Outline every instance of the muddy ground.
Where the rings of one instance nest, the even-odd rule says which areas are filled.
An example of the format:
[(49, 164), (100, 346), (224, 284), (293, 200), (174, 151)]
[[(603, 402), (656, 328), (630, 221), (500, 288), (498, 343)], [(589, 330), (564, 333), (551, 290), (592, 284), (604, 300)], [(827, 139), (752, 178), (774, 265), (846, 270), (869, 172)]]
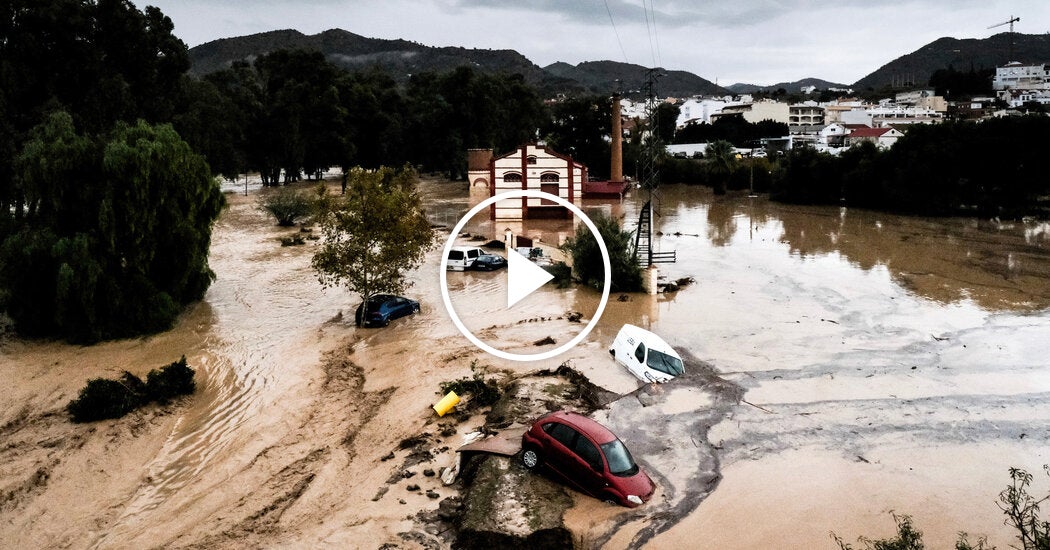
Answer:
[[(1024, 228), (1024, 240), (1002, 246), (1007, 229), (949, 228), (950, 222), (876, 219), (747, 204), (745, 210), (672, 190), (664, 193), (664, 245), (678, 247), (680, 263), (669, 270), (673, 277), (695, 275), (698, 283), (675, 294), (612, 300), (591, 336), (564, 356), (531, 364), (507, 362), (479, 353), (453, 327), (438, 297), (438, 250), (411, 277), (424, 311), (377, 331), (352, 327), (357, 298), (341, 289), (322, 289), (308, 263), (317, 242), (283, 248), (278, 241), (296, 230), (278, 229), (255, 206), (257, 187), (246, 197), (234, 192), (213, 233), (211, 265), (218, 277), (203, 301), (187, 310), (174, 329), (163, 334), (87, 347), (0, 337), (0, 542), (12, 548), (242, 547), (443, 548), (453, 543), (448, 527), (463, 486), (444, 486), (439, 473), (456, 462), (455, 448), (487, 423), (484, 413), (440, 420), (432, 410), (442, 382), (473, 375), (472, 364), (507, 380), (566, 363), (616, 397), (592, 414), (622, 437), (661, 487), (652, 502), (630, 511), (570, 491), (563, 520), (578, 548), (833, 548), (829, 530), (851, 541), (858, 535), (883, 536), (892, 533), (891, 511), (913, 514), (932, 547), (950, 547), (959, 529), (987, 535), (1000, 548), (1012, 541), (993, 503), (1011, 465), (1038, 471), (1050, 458), (1050, 379), (1047, 375), (1046, 234)], [(130, 371), (141, 376), (184, 355), (197, 371), (198, 392), (165, 406), (149, 406), (121, 420), (72, 425), (63, 409), (89, 378)], [(486, 295), (475, 305), (513, 350), (543, 350), (532, 343), (579, 330), (563, 313), (594, 310), (594, 293), (543, 289), (530, 297), (543, 313), (526, 318), (489, 310), (498, 275), (469, 273), (449, 280), (461, 291)], [(651, 328), (691, 356), (688, 377), (648, 390), (610, 361), (606, 349), (624, 321)], [(474, 197), (459, 184), (425, 182), (433, 220), (450, 227)], [(932, 241), (943, 230), (953, 246)], [(503, 231), (483, 222), (474, 231)]]

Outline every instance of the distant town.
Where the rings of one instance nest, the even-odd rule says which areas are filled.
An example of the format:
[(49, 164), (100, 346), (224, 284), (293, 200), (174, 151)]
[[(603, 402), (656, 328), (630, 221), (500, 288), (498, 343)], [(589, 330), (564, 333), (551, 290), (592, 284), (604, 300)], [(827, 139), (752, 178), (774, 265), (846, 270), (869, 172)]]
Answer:
[[(739, 149), (742, 154), (761, 156), (769, 150), (780, 151), (806, 146), (835, 155), (859, 143), (871, 142), (881, 149), (888, 149), (900, 138), (909, 126), (917, 124), (935, 124), (950, 120), (978, 120), (1016, 116), (1041, 112), (1050, 104), (1050, 64), (1025, 64), (1013, 62), (996, 68), (992, 83), (994, 95), (973, 97), (951, 102), (931, 88), (920, 87), (896, 93), (894, 97), (873, 101), (848, 96), (854, 92), (849, 87), (819, 90), (814, 86), (804, 86), (797, 90), (788, 90), (792, 97), (815, 95), (823, 91), (843, 95), (830, 101), (806, 100), (791, 102), (749, 94), (679, 98), (666, 98), (662, 101), (678, 106), (679, 113), (675, 125), (678, 130), (697, 124), (712, 124), (725, 117), (739, 117), (752, 124), (768, 120), (788, 125), (789, 134), (778, 138), (765, 138), (751, 147)], [(706, 143), (686, 144), (668, 144), (668, 153), (678, 157), (693, 157), (704, 154)], [(645, 120), (646, 102), (623, 99), (621, 115), (628, 120)], [(629, 133), (633, 125), (627, 123), (624, 129)], [(661, 136), (669, 143), (671, 136)]]

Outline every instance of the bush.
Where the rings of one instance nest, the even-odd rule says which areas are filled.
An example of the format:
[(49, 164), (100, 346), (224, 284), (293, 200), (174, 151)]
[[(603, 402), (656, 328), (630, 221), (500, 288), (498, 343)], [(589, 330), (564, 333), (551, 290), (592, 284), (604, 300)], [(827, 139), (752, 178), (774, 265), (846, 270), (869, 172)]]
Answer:
[(460, 396), (471, 395), (470, 406), (490, 406), (498, 401), (502, 393), (500, 387), (493, 379), (485, 379), (483, 369), (478, 367), (476, 360), (471, 362), (472, 377), (440, 383), (441, 394), (446, 394), (451, 391)]
[(124, 371), (120, 379), (114, 380), (99, 378), (89, 380), (76, 399), (70, 401), (66, 408), (72, 418), (73, 422), (82, 423), (122, 417), (132, 411), (153, 401), (165, 403), (175, 396), (190, 394), (195, 391), (194, 370), (187, 366), (185, 357), (158, 370), (154, 369), (148, 373), (146, 382), (129, 372)]
[[(591, 215), (592, 220), (605, 244), (609, 254), (611, 270), (611, 292), (635, 292), (643, 290), (641, 270), (635, 253), (633, 232), (623, 230), (618, 222), (601, 212)], [(573, 257), (573, 271), (577, 279), (585, 285), (601, 290), (604, 283), (604, 267), (600, 250), (596, 240), (587, 226), (581, 224), (577, 229), (575, 236), (567, 240), (562, 248)]]
[(177, 396), (191, 394), (195, 391), (194, 370), (187, 365), (186, 359), (183, 355), (180, 360), (163, 367), (159, 370), (153, 369), (147, 375), (146, 389), (151, 400), (164, 403)]
[(143, 404), (145, 400), (145, 386), (141, 379), (130, 373), (124, 372), (120, 380), (98, 378), (89, 380), (85, 387), (81, 390), (77, 399), (71, 401), (67, 406), (67, 410), (71, 415), (74, 422), (80, 423), (115, 418), (120, 418)]
[(285, 187), (264, 196), (260, 202), (260, 208), (274, 216), (279, 226), (291, 226), (314, 212), (315, 208), (315, 203), (306, 192)]

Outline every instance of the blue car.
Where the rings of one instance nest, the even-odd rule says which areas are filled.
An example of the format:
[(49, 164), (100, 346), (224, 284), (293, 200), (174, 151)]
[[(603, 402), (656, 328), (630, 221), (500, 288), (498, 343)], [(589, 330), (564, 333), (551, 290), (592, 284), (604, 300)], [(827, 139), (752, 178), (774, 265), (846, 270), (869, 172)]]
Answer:
[(408, 298), (385, 294), (377, 294), (368, 299), (367, 314), (365, 311), (363, 302), (356, 310), (355, 319), (357, 326), (387, 326), (391, 320), (410, 315), (421, 310), (419, 302)]
[(491, 271), (503, 268), (507, 266), (507, 260), (498, 255), (492, 254), (483, 254), (476, 258), (471, 267), (472, 270), (487, 271)]

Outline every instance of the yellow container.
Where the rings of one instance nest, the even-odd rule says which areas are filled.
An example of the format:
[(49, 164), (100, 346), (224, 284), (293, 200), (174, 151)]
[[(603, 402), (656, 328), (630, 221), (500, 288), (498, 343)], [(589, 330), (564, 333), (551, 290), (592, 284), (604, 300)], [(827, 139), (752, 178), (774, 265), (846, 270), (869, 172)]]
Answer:
[(433, 408), (439, 416), (443, 416), (456, 405), (460, 402), (459, 396), (454, 392), (451, 391), (441, 399)]

